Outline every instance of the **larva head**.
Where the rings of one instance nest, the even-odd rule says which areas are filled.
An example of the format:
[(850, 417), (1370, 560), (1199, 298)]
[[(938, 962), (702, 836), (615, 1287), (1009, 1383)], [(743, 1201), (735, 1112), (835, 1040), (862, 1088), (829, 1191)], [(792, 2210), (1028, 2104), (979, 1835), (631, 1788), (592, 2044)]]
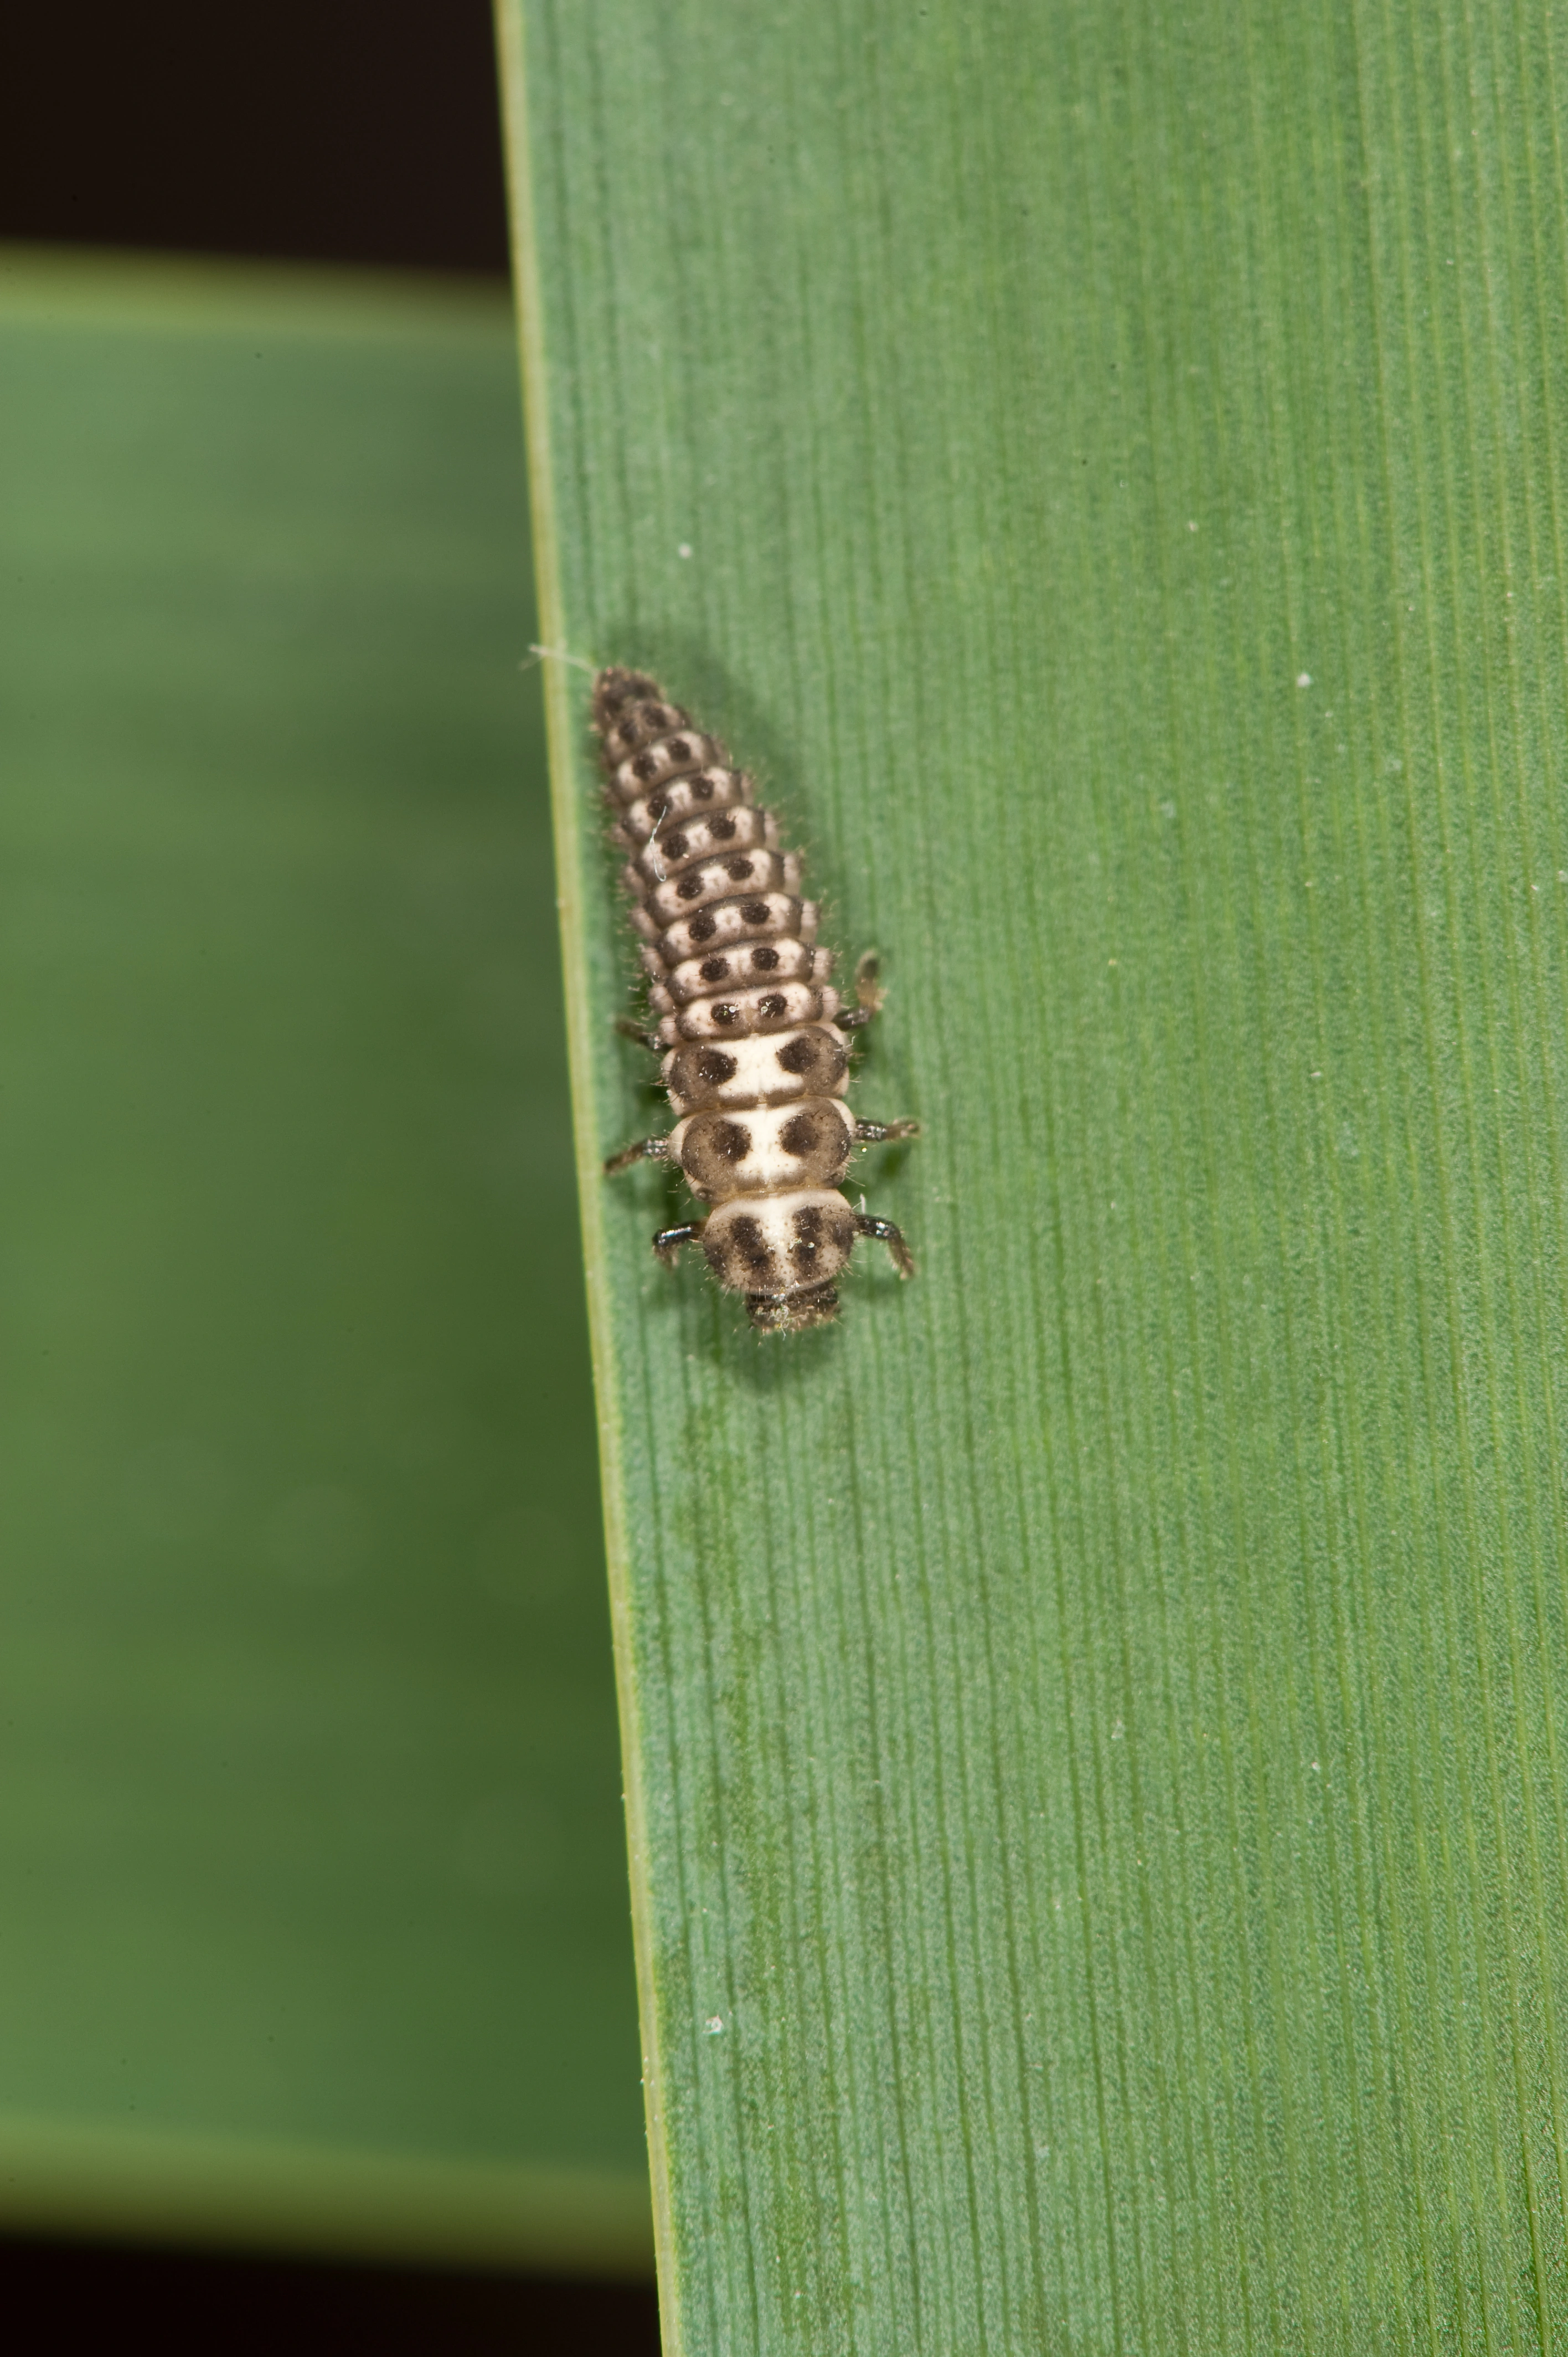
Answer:
[(751, 1321), (770, 1330), (791, 1330), (800, 1324), (819, 1324), (836, 1313), (836, 1296), (830, 1305), (826, 1297), (851, 1254), (856, 1235), (853, 1213), (842, 1196), (832, 1190), (811, 1189), (768, 1197), (741, 1197), (721, 1205), (709, 1216), (702, 1233), (703, 1250), (721, 1286), (746, 1295)]

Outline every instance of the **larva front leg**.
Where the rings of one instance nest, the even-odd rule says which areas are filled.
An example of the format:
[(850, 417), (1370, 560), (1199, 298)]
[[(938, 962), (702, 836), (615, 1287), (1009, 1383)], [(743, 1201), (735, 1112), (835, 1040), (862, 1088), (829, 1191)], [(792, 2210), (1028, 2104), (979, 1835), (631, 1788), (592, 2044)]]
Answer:
[(920, 1123), (912, 1119), (897, 1119), (888, 1124), (858, 1119), (854, 1125), (855, 1142), (865, 1144), (888, 1142), (920, 1135)]
[(854, 978), (856, 1006), (853, 1008), (842, 1011), (834, 1017), (839, 1028), (848, 1030), (865, 1028), (883, 1009), (886, 995), (879, 984), (880, 954), (875, 950), (866, 950), (857, 962)]
[(606, 1159), (602, 1167), (605, 1175), (614, 1175), (630, 1167), (638, 1161), (664, 1159), (668, 1157), (668, 1139), (664, 1136), (649, 1136), (634, 1142)]

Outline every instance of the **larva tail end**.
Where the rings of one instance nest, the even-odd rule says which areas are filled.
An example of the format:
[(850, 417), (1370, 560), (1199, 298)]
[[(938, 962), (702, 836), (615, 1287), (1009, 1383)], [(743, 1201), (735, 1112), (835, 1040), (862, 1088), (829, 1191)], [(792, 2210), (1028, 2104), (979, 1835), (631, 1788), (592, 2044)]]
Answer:
[(794, 1333), (835, 1321), (839, 1309), (839, 1297), (835, 1286), (827, 1284), (789, 1296), (749, 1295), (745, 1297), (747, 1313), (752, 1328), (761, 1333)]

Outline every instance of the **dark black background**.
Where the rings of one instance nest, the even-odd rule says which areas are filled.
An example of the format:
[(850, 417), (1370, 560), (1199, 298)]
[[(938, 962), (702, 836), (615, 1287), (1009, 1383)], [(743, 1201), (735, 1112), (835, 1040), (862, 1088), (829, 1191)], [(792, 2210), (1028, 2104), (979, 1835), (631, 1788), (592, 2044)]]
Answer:
[[(0, 239), (504, 274), (509, 263), (491, 17), (483, 0), (10, 0), (0, 11)], [(364, 2351), (465, 2357), (562, 2352), (654, 2357), (660, 2343), (652, 2289), (0, 2238), (0, 2301), (12, 2347), (67, 2351), (147, 2341), (167, 2356)]]
[(146, 2348), (166, 2357), (657, 2357), (660, 2342), (652, 2288), (444, 2272), (15, 2240), (0, 2242), (0, 2302), (7, 2346), (23, 2357)]
[(483, 0), (9, 0), (0, 10), (0, 234), (10, 239), (505, 273), (509, 261), (491, 18)]

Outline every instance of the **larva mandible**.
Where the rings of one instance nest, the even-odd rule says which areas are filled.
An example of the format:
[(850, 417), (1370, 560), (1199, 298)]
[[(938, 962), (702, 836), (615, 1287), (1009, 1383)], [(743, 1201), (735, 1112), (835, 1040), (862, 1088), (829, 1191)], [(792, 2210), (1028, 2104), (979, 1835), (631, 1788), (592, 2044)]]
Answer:
[(839, 1190), (855, 1146), (916, 1135), (918, 1123), (856, 1121), (843, 1103), (851, 1078), (844, 1034), (866, 1024), (881, 1005), (875, 956), (861, 959), (853, 1009), (827, 981), (832, 952), (815, 945), (818, 908), (800, 898), (800, 856), (780, 851), (775, 817), (755, 804), (753, 780), (648, 675), (613, 666), (596, 673), (592, 702), (618, 840), (632, 853), (624, 873), (658, 1024), (650, 1032), (623, 1026), (663, 1057), (660, 1077), (678, 1120), (669, 1135), (642, 1139), (606, 1161), (607, 1174), (646, 1158), (674, 1161), (708, 1216), (655, 1234), (653, 1252), (671, 1265), (686, 1242), (698, 1241), (721, 1286), (743, 1294), (752, 1326), (765, 1332), (797, 1332), (834, 1319), (839, 1307), (836, 1282), (860, 1236), (885, 1242), (901, 1277), (914, 1273), (903, 1234), (892, 1222), (853, 1211)]

